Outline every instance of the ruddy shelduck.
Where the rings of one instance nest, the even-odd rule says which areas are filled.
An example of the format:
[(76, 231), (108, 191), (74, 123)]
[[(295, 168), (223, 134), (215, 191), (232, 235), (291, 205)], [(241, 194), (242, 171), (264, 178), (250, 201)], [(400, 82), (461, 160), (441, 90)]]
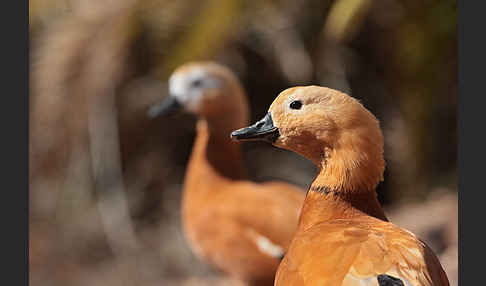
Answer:
[(307, 158), (317, 166), (318, 172), (307, 193), (300, 217), (298, 229), (276, 274), (275, 285), (321, 285), (332, 286), (371, 285), (440, 286), (449, 285), (447, 277), (438, 259), (427, 245), (410, 232), (395, 225), (388, 221), (378, 200), (375, 188), (383, 178), (385, 163), (383, 156), (383, 138), (378, 120), (357, 100), (341, 92), (320, 86), (292, 87), (280, 93), (271, 105), (266, 116), (254, 125), (234, 131), (231, 136), (237, 140), (266, 140), (278, 147), (293, 151)]
[(161, 104), (152, 106), (148, 112), (151, 117), (167, 114), (177, 109), (183, 109), (198, 116), (197, 134), (190, 159), (186, 171), (183, 189), (182, 208), (182, 219), (185, 235), (193, 252), (204, 261), (249, 285), (273, 285), (277, 268), (297, 228), (299, 214), (305, 197), (305, 191), (297, 187), (281, 182), (256, 183), (246, 180), (240, 147), (240, 143), (232, 141), (229, 135), (232, 130), (248, 125), (248, 106), (245, 93), (238, 79), (228, 68), (212, 62), (197, 62), (183, 65), (172, 74), (169, 80), (169, 95)]

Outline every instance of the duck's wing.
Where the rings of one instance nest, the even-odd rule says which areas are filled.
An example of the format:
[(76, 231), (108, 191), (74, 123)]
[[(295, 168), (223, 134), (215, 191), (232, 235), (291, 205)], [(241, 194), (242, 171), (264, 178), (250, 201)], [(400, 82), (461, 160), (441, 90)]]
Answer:
[(305, 192), (299, 188), (285, 183), (276, 182), (261, 184), (247, 182), (243, 182), (238, 184), (234, 184), (230, 194), (223, 194), (224, 198), (218, 208), (225, 217), (239, 224), (244, 230), (244, 234), (252, 240), (257, 248), (263, 253), (270, 256), (281, 259), (284, 253), (290, 244), (297, 227), (301, 208), (305, 198)]
[[(209, 263), (216, 267), (245, 281), (269, 281), (270, 285), (273, 281), (274, 275), (280, 261), (279, 257), (281, 250), (278, 246), (274, 245), (269, 241), (260, 241), (266, 239), (251, 228), (231, 218), (226, 218), (219, 216), (215, 216), (207, 218), (201, 218), (204, 222), (196, 232), (186, 232), (190, 240), (192, 241), (191, 245), (195, 253)], [(265, 249), (259, 250), (258, 243), (263, 244), (267, 244)]]
[(217, 195), (208, 197), (206, 202), (202, 203), (197, 212), (190, 208), (185, 214), (189, 217), (185, 221), (186, 229), (185, 233), (189, 240), (192, 248), (197, 255), (214, 265), (245, 280), (271, 278), (272, 284), (275, 272), (296, 230), (301, 207), (305, 196), (304, 191), (286, 184), (257, 184), (249, 182), (232, 182), (231, 184), (220, 186), (221, 190)]
[(341, 220), (320, 224), (296, 236), (286, 256), (280, 265), (277, 275), (277, 285), (297, 285), (386, 286), (395, 286), (399, 285), (410, 286), (449, 286), (448, 280), (438, 260), (428, 246), (419, 240), (411, 233), (397, 227), (390, 223), (370, 219), (369, 221)]
[(281, 247), (285, 252), (288, 248), (297, 228), (301, 210), (305, 199), (305, 191), (292, 185), (281, 182), (268, 182), (261, 184), (250, 184), (249, 186), (253, 185), (252, 191), (244, 191), (248, 198), (248, 205), (252, 208), (240, 208), (237, 212), (238, 218), (251, 227), (258, 233)]

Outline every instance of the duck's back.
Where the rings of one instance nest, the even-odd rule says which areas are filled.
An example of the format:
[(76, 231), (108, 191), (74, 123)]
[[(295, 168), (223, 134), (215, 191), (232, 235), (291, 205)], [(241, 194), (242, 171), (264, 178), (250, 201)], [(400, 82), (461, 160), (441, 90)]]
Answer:
[(426, 244), (416, 238), (413, 234), (390, 223), (369, 217), (353, 219), (338, 219), (318, 224), (297, 234), (278, 270), (276, 280), (276, 285), (311, 285), (344, 286), (393, 285), (416, 286), (449, 286), (448, 280), (437, 258)]

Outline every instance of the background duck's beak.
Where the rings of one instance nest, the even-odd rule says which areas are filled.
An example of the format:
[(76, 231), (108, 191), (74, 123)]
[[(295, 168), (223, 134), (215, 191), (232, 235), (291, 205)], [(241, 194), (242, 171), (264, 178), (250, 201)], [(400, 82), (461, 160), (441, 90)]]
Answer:
[(251, 126), (243, 128), (236, 130), (231, 133), (231, 138), (236, 141), (254, 141), (259, 140), (266, 141), (271, 143), (275, 142), (280, 135), (278, 128), (274, 126), (272, 118), (270, 113), (267, 113), (265, 117)]
[(147, 114), (149, 118), (155, 118), (155, 117), (168, 115), (182, 109), (182, 106), (177, 100), (174, 96), (168, 96), (160, 103), (156, 105), (150, 107)]

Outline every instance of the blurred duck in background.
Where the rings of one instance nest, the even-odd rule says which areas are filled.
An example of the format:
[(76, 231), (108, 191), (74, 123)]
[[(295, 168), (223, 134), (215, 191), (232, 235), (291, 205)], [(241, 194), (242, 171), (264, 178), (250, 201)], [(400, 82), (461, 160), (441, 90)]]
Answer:
[(254, 125), (234, 131), (231, 136), (237, 140), (261, 140), (269, 141), (278, 147), (293, 151), (309, 159), (317, 166), (319, 171), (308, 192), (302, 209), (297, 232), (277, 272), (275, 285), (304, 285), (349, 286), (354, 285), (405, 286), (449, 286), (448, 279), (438, 259), (429, 247), (410, 232), (388, 222), (375, 193), (376, 186), (383, 178), (385, 163), (383, 156), (383, 138), (378, 120), (354, 98), (332, 89), (316, 86), (290, 88), (284, 91), (274, 100), (266, 116)]
[(297, 187), (281, 182), (268, 182), (259, 184), (245, 180), (245, 172), (239, 143), (233, 142), (230, 137), (231, 130), (247, 125), (249, 110), (245, 93), (237, 77), (227, 68), (213, 62), (197, 62), (183, 65), (172, 74), (169, 80), (170, 95), (162, 103), (149, 108), (149, 116), (153, 118), (171, 113), (179, 109), (183, 109), (198, 116), (197, 135), (185, 176), (182, 204), (182, 218), (185, 235), (193, 252), (202, 260), (249, 285), (273, 285), (276, 270), (297, 228), (299, 214), (305, 197), (304, 191)]

